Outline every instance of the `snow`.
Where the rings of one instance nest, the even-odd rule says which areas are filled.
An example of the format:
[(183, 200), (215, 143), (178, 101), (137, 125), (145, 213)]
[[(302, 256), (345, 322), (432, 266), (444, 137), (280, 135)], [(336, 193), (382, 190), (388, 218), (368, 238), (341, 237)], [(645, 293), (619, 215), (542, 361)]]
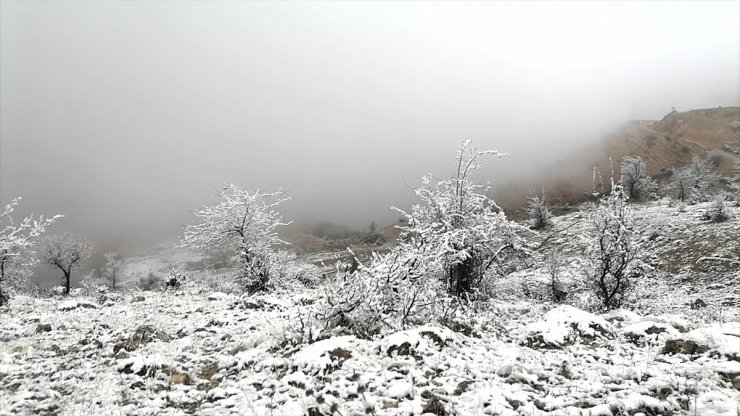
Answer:
[(688, 332), (684, 338), (693, 340), (702, 345), (706, 345), (710, 348), (715, 349), (721, 354), (736, 359), (740, 359), (740, 322), (728, 322), (704, 327)]
[(598, 338), (609, 336), (612, 331), (611, 325), (603, 318), (567, 305), (563, 305), (549, 311), (545, 316), (543, 320), (530, 324), (527, 328), (526, 339), (521, 342), (526, 342), (534, 337), (541, 337), (541, 341), (545, 344), (552, 347), (562, 347), (577, 341), (585, 337)]
[[(707, 261), (667, 274), (655, 271), (638, 283), (639, 296), (624, 309), (601, 314), (585, 293), (575, 293), (567, 306), (520, 295), (521, 283), (547, 279), (540, 269), (521, 271), (497, 282), (501, 296), (457, 312), (452, 318), (471, 327), (472, 333), (457, 332), (440, 323), (411, 324), (366, 337), (349, 335), (340, 328), (311, 343), (296, 336), (297, 318), (325, 297), (322, 288), (255, 296), (228, 294), (223, 290), (125, 291), (98, 303), (84, 293), (72, 298), (14, 296), (8, 308), (0, 310), (0, 416), (41, 414), (162, 415), (373, 415), (380, 416), (421, 415), (433, 396), (438, 398), (447, 414), (504, 416), (669, 415), (736, 416), (740, 403), (740, 392), (731, 385), (731, 376), (740, 373), (740, 318), (736, 309), (738, 273), (722, 271)], [(728, 257), (719, 247), (707, 249), (713, 253), (690, 253), (691, 233), (699, 234), (702, 244), (715, 242), (713, 234), (737, 236), (738, 223), (706, 226), (690, 214), (674, 215), (675, 208), (646, 204), (634, 212), (666, 237), (650, 242), (655, 266), (688, 256)], [(568, 256), (563, 276), (576, 280), (579, 222), (575, 215), (555, 218), (557, 226), (575, 224), (557, 243)], [(167, 272), (173, 266), (195, 277), (194, 256), (168, 250), (174, 257), (145, 260), (136, 273)], [(694, 355), (661, 353), (667, 339), (689, 339), (708, 346), (709, 352)], [(146, 324), (162, 334), (130, 351), (113, 349)], [(174, 384), (174, 375), (189, 375), (188, 384)], [(707, 302), (707, 307), (689, 309), (697, 297)], [(682, 234), (680, 245), (666, 233)], [(135, 268), (136, 260), (128, 260), (125, 266)], [(47, 323), (52, 330), (36, 330)], [(146, 300), (132, 302), (139, 295)]]

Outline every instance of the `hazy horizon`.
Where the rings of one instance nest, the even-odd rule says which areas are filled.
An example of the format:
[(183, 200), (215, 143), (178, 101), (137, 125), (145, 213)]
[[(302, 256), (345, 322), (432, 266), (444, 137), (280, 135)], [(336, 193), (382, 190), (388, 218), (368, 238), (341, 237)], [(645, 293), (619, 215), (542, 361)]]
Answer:
[(486, 162), (486, 178), (496, 185), (522, 176), (608, 134), (629, 119), (660, 119), (674, 107), (678, 110), (740, 105), (740, 2), (571, 3), (391, 2), (0, 2), (0, 205), (22, 195), (19, 213), (65, 214), (50, 232), (70, 231), (89, 236), (101, 248), (177, 239), (180, 227), (194, 220), (190, 212), (208, 201), (225, 180), (245, 187), (284, 188), (293, 199), (285, 207), (285, 217), (298, 222), (331, 221), (361, 228), (370, 222), (389, 223), (399, 216), (388, 207), (407, 204), (414, 199), (410, 187), (428, 170), (443, 178), (450, 174), (456, 147), (466, 138), (480, 148), (509, 152), (511, 156)]

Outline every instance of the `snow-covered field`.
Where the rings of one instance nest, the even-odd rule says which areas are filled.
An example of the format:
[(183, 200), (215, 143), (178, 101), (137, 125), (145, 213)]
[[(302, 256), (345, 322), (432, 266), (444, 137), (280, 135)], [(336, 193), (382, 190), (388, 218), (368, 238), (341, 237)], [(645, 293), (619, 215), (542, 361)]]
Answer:
[[(297, 342), (296, 335), (306, 310), (321, 301), (321, 289), (257, 296), (235, 295), (187, 287), (173, 292), (128, 290), (99, 297), (39, 298), (16, 296), (0, 313), (0, 415), (226, 415), (447, 415), (711, 415), (734, 416), (740, 415), (740, 271), (722, 259), (738, 257), (738, 221), (717, 225), (700, 221), (701, 205), (688, 211), (655, 203), (636, 212), (653, 269), (639, 284), (631, 309), (592, 315), (575, 290), (565, 306), (529, 295), (528, 290), (547, 283), (543, 265), (535, 264), (498, 282), (499, 297), (460, 311), (444, 324), (432, 323), (395, 332), (389, 331), (367, 340), (343, 333), (313, 342)], [(545, 243), (557, 246), (565, 255), (564, 278), (576, 279), (580, 229), (579, 214), (556, 218), (556, 231)], [(157, 274), (194, 257), (183, 256), (180, 260), (148, 258), (136, 270), (139, 275)], [(691, 308), (698, 298), (703, 304)]]
[[(13, 312), (4, 314), (0, 334), (0, 414), (134, 415), (176, 414), (305, 415), (407, 415), (423, 413), (469, 415), (583, 415), (658, 414), (737, 415), (740, 399), (736, 377), (740, 374), (740, 322), (700, 325), (680, 315), (642, 316), (623, 310), (599, 317), (566, 305), (551, 310), (526, 303), (500, 303), (471, 313), (471, 327), (449, 329), (436, 323), (367, 340), (344, 335), (296, 347), (286, 339), (298, 310), (312, 300), (313, 293), (281, 297), (239, 297), (221, 294), (164, 293), (144, 292), (99, 304), (89, 299), (37, 299), (18, 297), (10, 304)], [(666, 340), (681, 340), (679, 345), (665, 352)]]

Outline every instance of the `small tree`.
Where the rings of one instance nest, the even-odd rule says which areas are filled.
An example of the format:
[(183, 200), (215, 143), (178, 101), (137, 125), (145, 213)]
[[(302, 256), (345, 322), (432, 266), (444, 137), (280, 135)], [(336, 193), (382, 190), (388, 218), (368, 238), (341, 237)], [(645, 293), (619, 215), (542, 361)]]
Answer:
[(534, 190), (531, 190), (528, 199), (528, 203), (526, 210), (529, 216), (529, 224), (531, 229), (540, 230), (549, 227), (552, 223), (552, 216), (549, 207), (544, 198), (544, 193), (541, 199)]
[(591, 211), (589, 218), (590, 224), (590, 245), (587, 258), (587, 277), (595, 289), (597, 296), (606, 309), (619, 308), (632, 288), (631, 277), (636, 267), (636, 256), (639, 248), (633, 232), (632, 214), (624, 191), (619, 184), (612, 185), (612, 192), (601, 198)]
[(102, 274), (102, 278), (106, 281), (110, 283), (111, 289), (115, 290), (118, 282), (123, 264), (122, 260), (117, 252), (109, 252), (104, 255), (105, 259), (105, 263), (103, 267)]
[(5, 290), (6, 285), (20, 285), (20, 281), (30, 276), (32, 267), (38, 263), (34, 251), (36, 240), (45, 231), (46, 227), (62, 216), (58, 215), (44, 219), (43, 216), (35, 219), (31, 216), (24, 219), (17, 223), (13, 219), (11, 215), (22, 198), (18, 197), (10, 202), (0, 213), (0, 306), (4, 305), (9, 299), (9, 295)]
[(460, 296), (474, 291), (485, 273), (501, 259), (500, 254), (506, 250), (516, 250), (522, 247), (518, 226), (508, 220), (503, 212), (485, 192), (486, 188), (473, 182), (471, 176), (479, 168), (478, 159), (485, 155), (504, 155), (497, 151), (480, 151), (472, 146), (470, 141), (466, 141), (457, 149), (456, 174), (450, 179), (436, 182), (430, 173), (422, 178), (422, 186), (414, 190), (421, 202), (412, 206), (410, 213), (397, 209), (407, 218), (407, 225), (398, 226), (402, 232), (401, 237), (405, 240), (415, 239), (418, 247), (424, 247), (423, 255), (434, 257), (425, 263), (436, 263), (444, 276), (449, 293), (455, 296)]
[(711, 163), (705, 160), (694, 158), (692, 163), (674, 170), (667, 184), (669, 190), (676, 193), (676, 198), (683, 202), (700, 202), (707, 201), (709, 197), (709, 190), (716, 181), (717, 177), (713, 172), (713, 167)]
[(68, 232), (52, 235), (42, 239), (39, 250), (39, 254), (42, 261), (52, 266), (59, 268), (63, 273), (64, 295), (68, 295), (71, 287), (71, 276), (73, 271), (81, 265), (83, 261), (90, 257), (92, 250), (92, 246), (86, 238), (73, 235)]
[(620, 168), (621, 172), (620, 184), (625, 193), (627, 198), (635, 200), (643, 201), (655, 198), (658, 187), (656, 181), (646, 173), (646, 166), (640, 157), (633, 157), (625, 156), (622, 160)]
[(277, 234), (277, 228), (289, 224), (284, 222), (282, 216), (276, 209), (289, 198), (283, 197), (283, 191), (268, 193), (258, 190), (254, 191), (244, 190), (233, 184), (225, 185), (218, 196), (220, 201), (216, 205), (204, 206), (193, 213), (201, 220), (201, 224), (185, 226), (184, 235), (179, 246), (205, 250), (228, 247), (235, 252), (241, 269), (242, 286), (249, 292), (265, 291), (271, 287), (270, 276), (270, 268), (274, 246), (278, 244), (286, 244)]

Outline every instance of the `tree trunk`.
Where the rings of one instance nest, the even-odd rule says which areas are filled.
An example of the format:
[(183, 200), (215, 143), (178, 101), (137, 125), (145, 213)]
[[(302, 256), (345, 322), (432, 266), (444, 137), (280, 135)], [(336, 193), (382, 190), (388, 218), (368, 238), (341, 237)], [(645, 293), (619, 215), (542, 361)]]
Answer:
[(71, 271), (66, 271), (65, 269), (64, 273), (65, 277), (65, 290), (63, 294), (66, 296), (67, 295), (69, 295), (70, 291), (70, 283)]

